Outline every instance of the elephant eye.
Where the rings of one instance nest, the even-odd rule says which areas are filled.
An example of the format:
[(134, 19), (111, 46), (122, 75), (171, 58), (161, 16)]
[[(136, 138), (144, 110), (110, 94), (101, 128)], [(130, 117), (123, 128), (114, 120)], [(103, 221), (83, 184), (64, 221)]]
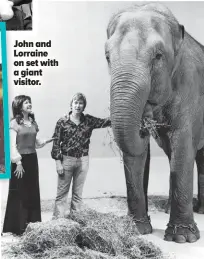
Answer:
[(107, 62), (109, 63), (110, 62), (110, 58), (109, 51), (106, 50), (105, 54)]
[(110, 59), (109, 55), (106, 54), (106, 59), (109, 64), (110, 61)]
[(157, 53), (155, 57), (158, 61), (159, 60), (162, 58), (162, 54), (161, 53)]

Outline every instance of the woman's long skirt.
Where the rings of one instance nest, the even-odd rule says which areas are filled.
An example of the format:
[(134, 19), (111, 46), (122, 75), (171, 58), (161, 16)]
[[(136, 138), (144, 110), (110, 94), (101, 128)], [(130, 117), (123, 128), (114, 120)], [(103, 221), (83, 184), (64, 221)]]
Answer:
[(12, 163), (11, 166), (11, 178), (9, 184), (9, 190), (6, 210), (3, 228), (3, 233), (10, 232), (17, 235), (21, 235), (25, 230), (29, 222), (41, 222), (41, 210), (40, 199), (39, 182), (38, 161), (36, 152), (31, 154), (22, 155), (22, 165), (25, 171), (22, 178), (18, 178), (13, 174), (16, 169), (16, 164)]

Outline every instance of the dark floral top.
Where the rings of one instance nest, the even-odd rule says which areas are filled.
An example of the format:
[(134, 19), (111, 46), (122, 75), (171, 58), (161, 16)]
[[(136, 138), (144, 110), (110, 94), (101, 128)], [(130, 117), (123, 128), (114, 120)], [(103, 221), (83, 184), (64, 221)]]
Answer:
[(103, 128), (111, 126), (111, 122), (109, 118), (103, 119), (97, 118), (87, 114), (86, 115), (82, 114), (80, 125), (76, 125), (76, 124), (70, 120), (69, 114), (59, 119), (57, 122), (53, 136), (55, 138), (56, 138), (53, 142), (53, 147), (51, 153), (52, 158), (56, 160), (63, 160), (63, 155), (77, 157), (88, 155), (89, 150), (90, 138), (92, 134), (92, 129)]

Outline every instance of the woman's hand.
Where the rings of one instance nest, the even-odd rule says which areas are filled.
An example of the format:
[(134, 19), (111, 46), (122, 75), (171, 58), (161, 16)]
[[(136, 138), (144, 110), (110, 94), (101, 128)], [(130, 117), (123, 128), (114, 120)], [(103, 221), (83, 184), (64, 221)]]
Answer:
[(45, 144), (47, 144), (51, 142), (56, 139), (56, 137), (52, 137), (54, 138), (51, 138), (45, 141)]
[(23, 173), (25, 172), (23, 168), (22, 164), (18, 164), (20, 165), (17, 165), (16, 170), (14, 172), (15, 175), (18, 179), (23, 177)]
[(43, 140), (43, 141), (40, 139), (36, 138), (36, 142), (35, 147), (38, 149), (43, 147), (47, 144), (51, 142), (55, 139), (56, 139), (56, 137), (52, 137), (54, 138), (51, 138), (47, 140)]

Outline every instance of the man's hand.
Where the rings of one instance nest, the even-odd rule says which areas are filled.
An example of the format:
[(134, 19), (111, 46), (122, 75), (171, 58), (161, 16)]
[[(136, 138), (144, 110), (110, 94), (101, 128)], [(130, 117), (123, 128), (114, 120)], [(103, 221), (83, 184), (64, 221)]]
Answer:
[(57, 172), (59, 176), (63, 176), (64, 174), (64, 173), (63, 169), (61, 169), (59, 170), (58, 168)]
[(56, 166), (57, 172), (59, 176), (63, 176), (64, 174), (63, 165), (62, 167), (62, 162), (60, 160), (56, 160)]

